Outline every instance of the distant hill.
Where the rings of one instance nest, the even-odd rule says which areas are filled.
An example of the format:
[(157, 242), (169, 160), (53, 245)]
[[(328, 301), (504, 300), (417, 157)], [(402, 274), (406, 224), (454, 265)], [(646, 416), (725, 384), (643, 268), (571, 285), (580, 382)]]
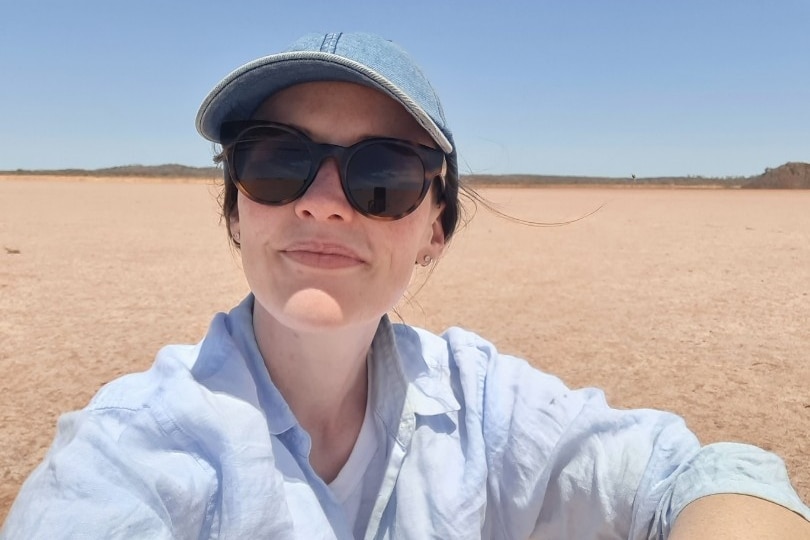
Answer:
[(810, 189), (810, 163), (790, 162), (775, 168), (766, 169), (764, 173), (751, 179), (743, 187), (747, 188), (762, 189)]
[(577, 176), (543, 175), (472, 175), (462, 175), (463, 180), (474, 185), (604, 185), (672, 186), (695, 187), (699, 186), (724, 187), (732, 188), (741, 186), (750, 179), (746, 177), (709, 177), (697, 176), (675, 177), (599, 177)]
[[(674, 177), (599, 177), (544, 175), (490, 175), (472, 174), (462, 175), (463, 181), (476, 185), (524, 185), (528, 186), (553, 185), (598, 185), (707, 187), (782, 189), (810, 189), (810, 163), (790, 162), (772, 169), (766, 169), (763, 174), (750, 177), (712, 177), (696, 176)], [(218, 167), (192, 167), (176, 164), (165, 164), (156, 166), (130, 165), (99, 169), (22, 170), (0, 171), (0, 175), (117, 177), (191, 178), (208, 179), (222, 178), (222, 170)]]
[(0, 174), (35, 176), (80, 176), (103, 177), (135, 177), (186, 178), (213, 178), (222, 176), (222, 170), (217, 167), (192, 167), (176, 164), (165, 164), (156, 166), (130, 165), (96, 169), (66, 169), (44, 170), (27, 170), (19, 169), (12, 171), (0, 171)]

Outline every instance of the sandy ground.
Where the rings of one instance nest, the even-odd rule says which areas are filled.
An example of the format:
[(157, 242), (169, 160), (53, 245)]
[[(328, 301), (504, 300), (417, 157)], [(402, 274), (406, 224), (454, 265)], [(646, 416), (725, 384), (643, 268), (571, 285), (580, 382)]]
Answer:
[[(603, 205), (593, 216), (564, 227), (538, 228), (508, 222), (482, 210), (454, 241), (448, 254), (431, 275), (417, 274), (413, 298), (397, 310), (407, 322), (437, 330), (456, 324), (478, 331), (496, 343), (501, 351), (523, 356), (574, 386), (601, 386), (614, 406), (662, 408), (680, 413), (705, 443), (722, 440), (746, 441), (776, 451), (786, 459), (794, 484), (805, 501), (810, 500), (810, 236), (810, 191), (773, 191), (565, 188), (541, 189), (489, 189), (482, 192), (512, 215), (543, 221), (569, 220)], [(1, 522), (22, 481), (43, 456), (52, 439), (58, 414), (83, 406), (102, 384), (124, 373), (148, 368), (158, 348), (169, 342), (195, 342), (202, 337), (212, 314), (236, 304), (247, 292), (238, 260), (229, 248), (217, 215), (214, 187), (202, 183), (12, 179), (0, 179), (0, 493)]]

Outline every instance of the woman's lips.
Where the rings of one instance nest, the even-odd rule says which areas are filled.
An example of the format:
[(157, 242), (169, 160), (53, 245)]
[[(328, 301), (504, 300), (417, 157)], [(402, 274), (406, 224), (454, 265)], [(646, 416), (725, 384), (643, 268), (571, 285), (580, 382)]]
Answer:
[(348, 268), (365, 264), (365, 261), (356, 253), (346, 246), (334, 244), (308, 243), (292, 244), (280, 252), (285, 256), (293, 261), (303, 265), (318, 268), (329, 269)]

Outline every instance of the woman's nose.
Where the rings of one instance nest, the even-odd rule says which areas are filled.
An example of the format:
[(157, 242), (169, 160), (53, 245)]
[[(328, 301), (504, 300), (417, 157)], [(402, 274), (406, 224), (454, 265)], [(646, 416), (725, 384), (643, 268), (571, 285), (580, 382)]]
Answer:
[(313, 218), (319, 220), (344, 220), (351, 219), (355, 211), (346, 198), (341, 184), (339, 168), (335, 159), (330, 157), (322, 161), (312, 183), (303, 195), (294, 202), (296, 214), (302, 218)]

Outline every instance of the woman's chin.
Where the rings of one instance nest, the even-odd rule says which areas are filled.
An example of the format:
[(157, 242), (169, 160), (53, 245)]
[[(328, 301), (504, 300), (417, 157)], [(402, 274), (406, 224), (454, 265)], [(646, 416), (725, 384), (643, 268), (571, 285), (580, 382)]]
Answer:
[(340, 328), (364, 322), (366, 313), (361, 313), (350, 304), (321, 289), (310, 288), (297, 291), (289, 297), (283, 306), (282, 313), (287, 325), (295, 328), (302, 332), (321, 331)]

